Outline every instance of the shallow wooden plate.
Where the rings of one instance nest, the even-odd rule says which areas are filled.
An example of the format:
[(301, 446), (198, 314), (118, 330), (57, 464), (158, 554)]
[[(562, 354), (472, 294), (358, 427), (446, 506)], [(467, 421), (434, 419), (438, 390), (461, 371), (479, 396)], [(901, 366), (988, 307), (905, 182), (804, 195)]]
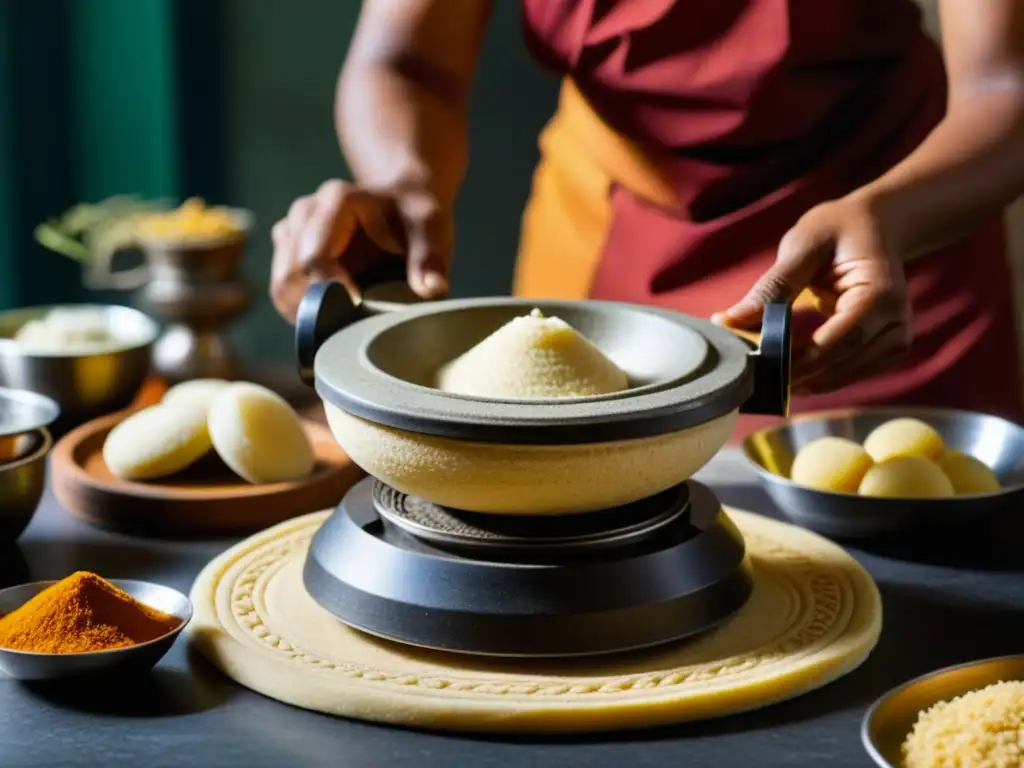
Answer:
[(213, 452), (179, 474), (147, 482), (124, 481), (113, 476), (102, 459), (102, 446), (107, 435), (129, 412), (120, 412), (82, 425), (61, 439), (51, 454), (51, 468), (54, 493), (62, 505), (75, 515), (95, 525), (118, 532), (156, 536), (205, 537), (236, 535), (257, 530), (296, 516), (336, 505), (363, 473), (340, 448), (327, 428), (309, 421), (302, 422), (314, 445), (317, 462), (313, 475), (300, 481), (253, 485), (236, 476)]

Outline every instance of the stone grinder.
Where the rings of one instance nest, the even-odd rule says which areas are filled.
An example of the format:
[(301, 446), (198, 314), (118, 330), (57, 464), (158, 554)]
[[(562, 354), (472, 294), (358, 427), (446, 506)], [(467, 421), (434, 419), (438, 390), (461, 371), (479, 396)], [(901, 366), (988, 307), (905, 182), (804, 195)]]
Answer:
[[(567, 656), (609, 653), (652, 646), (703, 632), (725, 621), (744, 605), (752, 589), (742, 538), (709, 489), (688, 479), (723, 446), (740, 412), (786, 415), (789, 395), (790, 308), (782, 303), (766, 308), (758, 349), (726, 329), (681, 313), (623, 303), (492, 298), (430, 302), (404, 308), (354, 301), (340, 283), (322, 282), (308, 288), (296, 321), (296, 344), (302, 378), (317, 389), (337, 441), (370, 476), (356, 485), (314, 537), (305, 565), (304, 584), (315, 601), (350, 627), (393, 641), (438, 650), (500, 656)], [(622, 393), (581, 398), (493, 400), (445, 393), (431, 386), (437, 370), (512, 319), (535, 309), (568, 322), (629, 375), (631, 387)]]

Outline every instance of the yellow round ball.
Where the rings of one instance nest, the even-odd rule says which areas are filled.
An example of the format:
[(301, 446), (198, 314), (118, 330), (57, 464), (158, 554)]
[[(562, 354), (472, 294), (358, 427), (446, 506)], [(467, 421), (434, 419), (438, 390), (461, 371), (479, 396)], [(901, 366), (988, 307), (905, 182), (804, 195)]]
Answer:
[(898, 418), (886, 422), (872, 431), (864, 441), (864, 448), (876, 463), (899, 457), (911, 456), (932, 459), (938, 456), (945, 448), (942, 438), (934, 428), (922, 421), (911, 418)]
[(115, 477), (126, 480), (149, 480), (171, 475), (188, 467), (207, 453), (212, 446), (207, 430), (205, 410), (184, 404), (170, 405), (159, 404), (132, 414), (113, 428), (105, 440), (102, 451), (104, 462)]
[(1000, 482), (994, 472), (983, 462), (971, 456), (955, 450), (946, 450), (937, 460), (937, 464), (950, 481), (957, 495), (985, 494), (998, 492), (1001, 488)]
[(790, 478), (794, 483), (819, 490), (832, 492), (855, 493), (862, 479), (872, 466), (872, 460), (866, 451), (855, 442), (840, 437), (822, 437), (808, 444), (798, 451), (791, 468)]
[(863, 496), (879, 498), (917, 499), (937, 499), (955, 496), (953, 485), (936, 463), (927, 459), (915, 456), (902, 456), (875, 464), (865, 475), (859, 486), (858, 493)]

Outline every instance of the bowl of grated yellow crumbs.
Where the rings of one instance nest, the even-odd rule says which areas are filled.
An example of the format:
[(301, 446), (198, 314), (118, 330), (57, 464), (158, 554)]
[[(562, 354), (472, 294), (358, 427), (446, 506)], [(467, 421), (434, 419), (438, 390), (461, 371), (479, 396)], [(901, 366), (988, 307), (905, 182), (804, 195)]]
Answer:
[(974, 768), (1024, 766), (1024, 656), (1006, 656), (978, 661), (938, 670), (903, 684), (880, 698), (869, 710), (862, 723), (862, 743), (874, 762), (882, 768), (943, 768), (947, 766), (970, 766)]

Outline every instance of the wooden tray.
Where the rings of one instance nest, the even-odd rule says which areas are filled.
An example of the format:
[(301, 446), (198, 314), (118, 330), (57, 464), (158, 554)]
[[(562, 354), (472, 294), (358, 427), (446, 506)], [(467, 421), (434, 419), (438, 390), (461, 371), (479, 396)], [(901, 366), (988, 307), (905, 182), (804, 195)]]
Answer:
[(154, 536), (207, 537), (236, 535), (261, 529), (293, 517), (334, 506), (363, 474), (338, 445), (327, 428), (309, 421), (302, 422), (314, 445), (317, 463), (314, 473), (302, 481), (252, 485), (239, 478), (212, 452), (189, 468), (172, 476), (148, 482), (123, 481), (113, 476), (102, 460), (102, 446), (109, 431), (132, 411), (122, 411), (82, 425), (61, 439), (51, 453), (52, 484), (58, 501), (74, 515), (100, 527), (124, 533)]

